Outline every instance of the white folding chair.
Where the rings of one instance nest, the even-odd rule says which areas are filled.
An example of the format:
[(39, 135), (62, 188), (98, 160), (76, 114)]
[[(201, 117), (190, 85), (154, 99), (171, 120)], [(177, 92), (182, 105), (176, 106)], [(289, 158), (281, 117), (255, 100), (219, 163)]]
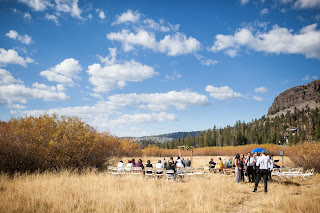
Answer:
[(164, 175), (164, 169), (162, 168), (159, 168), (155, 169), (155, 177), (158, 178), (162, 178)]
[(153, 177), (153, 168), (151, 167), (145, 167), (145, 177)]
[(143, 173), (142, 167), (133, 167), (132, 170), (132, 174), (137, 175), (139, 175)]
[(175, 174), (174, 170), (166, 170), (166, 177), (168, 182), (170, 178), (171, 179), (174, 180), (175, 178)]

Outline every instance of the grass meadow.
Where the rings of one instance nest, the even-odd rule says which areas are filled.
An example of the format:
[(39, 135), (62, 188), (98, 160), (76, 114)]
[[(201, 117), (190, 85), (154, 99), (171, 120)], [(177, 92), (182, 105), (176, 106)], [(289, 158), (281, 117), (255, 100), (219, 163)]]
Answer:
[[(105, 172), (100, 172), (89, 170), (80, 174), (72, 171), (50, 172), (17, 175), (10, 177), (4, 174), (0, 174), (0, 212), (309, 212), (320, 212), (320, 175), (316, 174), (309, 180), (301, 182), (297, 181), (279, 183), (274, 181), (268, 185), (269, 190), (267, 194), (263, 193), (263, 182), (258, 186), (258, 193), (252, 193), (254, 183), (246, 183), (236, 184), (233, 177), (216, 174), (207, 174), (202, 177), (194, 177), (180, 181), (172, 182), (164, 180), (147, 179), (141, 176), (130, 175), (119, 177), (113, 176)], [(193, 166), (202, 166), (209, 161), (210, 156), (194, 157)], [(285, 166), (293, 166), (289, 158), (285, 158)], [(154, 157), (150, 158), (143, 157), (151, 160), (154, 164), (159, 158)], [(130, 158), (123, 158), (124, 162)], [(115, 164), (119, 159), (114, 159)]]

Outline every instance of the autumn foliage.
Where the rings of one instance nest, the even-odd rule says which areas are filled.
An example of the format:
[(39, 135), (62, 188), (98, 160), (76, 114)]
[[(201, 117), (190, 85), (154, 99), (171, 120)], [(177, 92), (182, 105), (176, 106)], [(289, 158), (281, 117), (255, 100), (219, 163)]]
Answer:
[(1, 171), (12, 173), (15, 172), (22, 172), (44, 171), (49, 169), (72, 168), (76, 168), (95, 167), (100, 168), (107, 163), (109, 158), (115, 156), (127, 156), (130, 149), (132, 153), (140, 154), (141, 146), (128, 139), (122, 140), (106, 132), (102, 133), (97, 132), (94, 128), (85, 123), (78, 118), (53, 115), (43, 115), (39, 117), (27, 117), (15, 119), (0, 123), (0, 165)]
[(308, 169), (315, 168), (316, 171), (320, 172), (320, 145), (319, 143), (315, 143), (313, 144), (305, 142), (305, 143), (290, 147), (288, 150), (288, 155), (289, 153), (290, 158), (297, 166), (302, 167), (305, 169)]

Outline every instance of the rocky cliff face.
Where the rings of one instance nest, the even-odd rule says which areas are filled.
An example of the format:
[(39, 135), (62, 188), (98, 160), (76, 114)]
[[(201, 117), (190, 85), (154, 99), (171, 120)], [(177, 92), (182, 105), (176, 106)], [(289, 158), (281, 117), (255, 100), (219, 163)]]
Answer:
[(292, 88), (285, 91), (275, 98), (273, 103), (271, 107), (269, 108), (268, 112), (268, 116), (272, 116), (272, 115), (284, 113), (284, 115), (287, 110), (291, 110), (290, 111), (295, 107), (300, 108), (306, 107), (307, 105), (311, 108), (316, 108), (316, 107), (320, 108), (320, 79), (318, 79), (308, 84), (295, 87)]

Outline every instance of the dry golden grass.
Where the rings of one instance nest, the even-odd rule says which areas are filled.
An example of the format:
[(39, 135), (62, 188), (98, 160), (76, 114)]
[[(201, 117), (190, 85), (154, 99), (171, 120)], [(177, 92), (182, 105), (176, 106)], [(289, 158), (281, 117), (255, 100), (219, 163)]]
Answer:
[[(316, 175), (310, 180), (304, 182), (282, 183), (269, 183), (269, 193), (263, 194), (263, 184), (259, 184), (258, 193), (252, 193), (253, 183), (236, 184), (232, 177), (215, 174), (209, 174), (202, 177), (194, 177), (183, 181), (169, 182), (162, 180), (147, 179), (131, 175), (122, 177), (115, 177), (104, 172), (89, 171), (79, 174), (68, 171), (63, 171), (58, 173), (27, 174), (11, 178), (5, 175), (0, 175), (0, 212), (263, 212), (320, 212), (320, 176)], [(210, 157), (194, 157), (194, 166), (200, 166), (209, 161)], [(153, 158), (151, 162), (156, 162), (157, 158)]]

